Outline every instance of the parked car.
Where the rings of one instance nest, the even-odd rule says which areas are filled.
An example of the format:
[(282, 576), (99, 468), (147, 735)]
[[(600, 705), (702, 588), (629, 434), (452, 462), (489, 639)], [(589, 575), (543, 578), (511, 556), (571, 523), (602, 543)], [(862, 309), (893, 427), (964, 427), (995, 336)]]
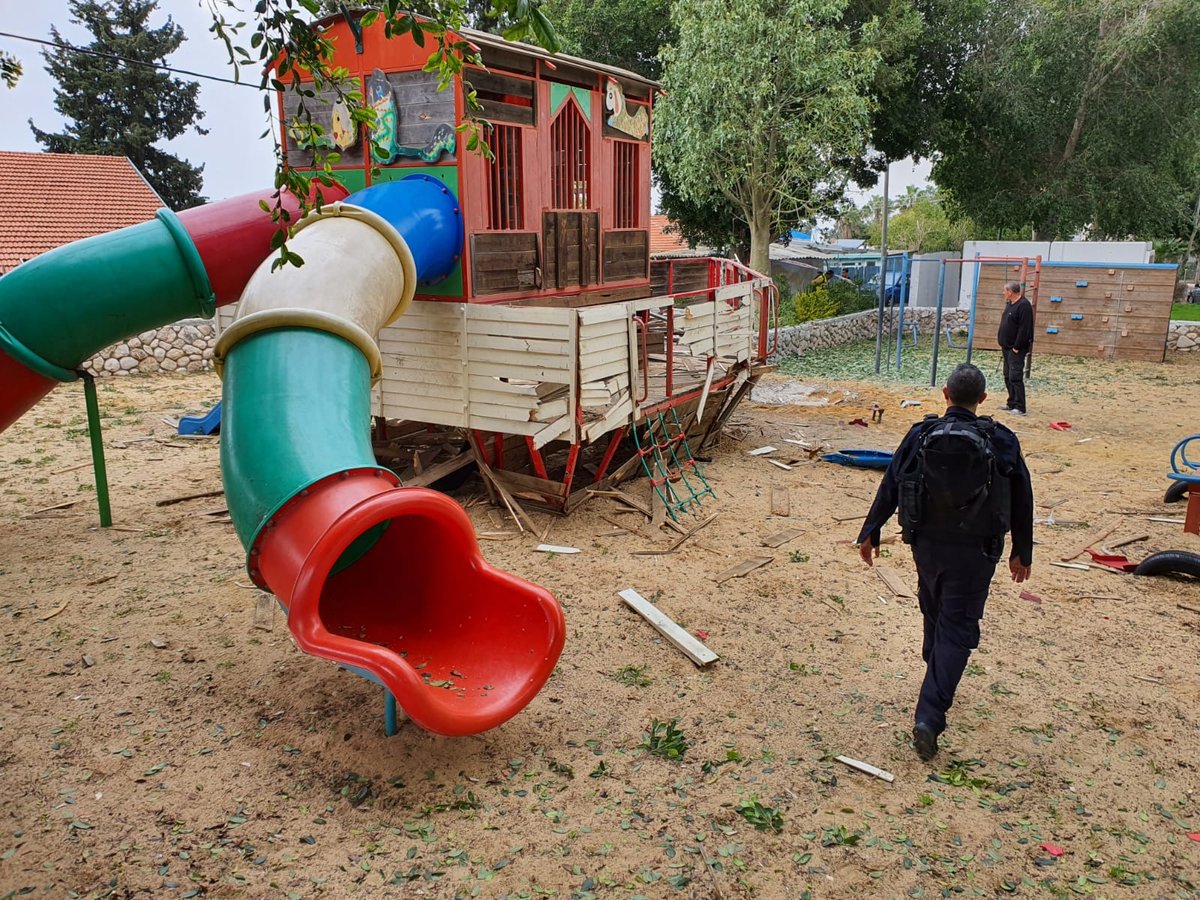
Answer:
[[(901, 272), (888, 272), (886, 286), (884, 290), (885, 305), (890, 306), (898, 305), (902, 291), (905, 291), (906, 303), (911, 296), (911, 275), (901, 280)], [(877, 273), (863, 286), (878, 298), (880, 286), (880, 279)]]

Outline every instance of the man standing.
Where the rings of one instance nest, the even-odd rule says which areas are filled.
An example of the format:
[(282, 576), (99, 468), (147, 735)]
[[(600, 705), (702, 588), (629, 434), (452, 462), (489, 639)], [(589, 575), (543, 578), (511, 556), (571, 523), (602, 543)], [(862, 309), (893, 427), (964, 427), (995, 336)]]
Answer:
[(1005, 283), (1003, 291), (1006, 305), (1002, 315), (997, 338), (1003, 357), (1003, 375), (1008, 395), (1006, 404), (1000, 410), (1025, 415), (1027, 411), (1024, 378), (1024, 371), (1033, 337), (1033, 312), (1031, 303), (1023, 296), (1021, 284), (1015, 281)]
[(974, 365), (961, 364), (952, 372), (943, 391), (949, 405), (943, 417), (930, 416), (913, 426), (893, 456), (858, 539), (860, 556), (869, 567), (879, 554), (880, 530), (898, 507), (904, 541), (910, 544), (918, 573), (918, 598), (924, 625), (922, 656), (927, 666), (915, 712), (914, 747), (924, 761), (938, 753), (938, 736), (945, 730), (947, 714), (972, 650), (979, 646), (980, 621), (997, 563), (1002, 558), (1006, 532), (1013, 532), (1009, 568), (1013, 582), (1021, 583), (1029, 577), (1032, 563), (1033, 529), (1033, 498), (1031, 481), (1015, 434), (989, 418), (976, 416), (977, 407), (987, 397), (984, 374)]

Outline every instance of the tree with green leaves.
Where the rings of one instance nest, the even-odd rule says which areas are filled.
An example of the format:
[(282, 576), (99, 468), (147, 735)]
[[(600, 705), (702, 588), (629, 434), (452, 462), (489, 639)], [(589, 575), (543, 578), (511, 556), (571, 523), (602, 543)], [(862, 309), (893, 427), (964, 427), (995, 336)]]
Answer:
[[(961, 251), (964, 242), (973, 236), (973, 223), (968, 219), (955, 217), (935, 189), (916, 189), (910, 187), (903, 203), (888, 217), (888, 250), (922, 253), (945, 251)], [(875, 220), (868, 229), (867, 238), (872, 245), (879, 246), (881, 238), (881, 224)]]
[(671, 0), (612, 0), (603, 3), (592, 0), (547, 0), (543, 10), (555, 26), (566, 52), (633, 71), (655, 81), (660, 77), (661, 67), (658, 57), (660, 48), (673, 42), (676, 34), (670, 17)]
[(0, 80), (10, 89), (15, 87), (23, 72), (21, 64), (18, 59), (3, 51), (0, 51)]
[(941, 153), (933, 177), (979, 225), (1031, 231), (1040, 239), (1066, 239), (1084, 230), (1100, 238), (1189, 236), (1200, 166), (1196, 135), (1200, 132), (1200, 58), (1195, 41), (1200, 31), (1200, 3), (1190, 0), (990, 0), (978, 22), (976, 42), (962, 67), (962, 97), (937, 142)]
[(842, 196), (849, 174), (836, 163), (863, 145), (869, 118), (867, 91), (879, 55), (874, 50), (855, 47), (846, 31), (838, 26), (845, 0), (677, 0), (673, 11), (679, 42), (663, 51), (665, 96), (655, 106), (654, 159), (687, 199), (700, 203), (716, 194), (729, 202), (750, 231), (750, 267), (767, 272), (770, 242), (798, 220), (822, 213)]
[[(155, 146), (156, 142), (173, 138), (194, 127), (200, 134), (206, 133), (196, 123), (205, 116), (198, 104), (198, 82), (181, 80), (157, 69), (186, 40), (183, 31), (170, 17), (158, 28), (147, 24), (157, 7), (157, 0), (69, 0), (72, 22), (86, 27), (95, 37), (85, 48), (105, 56), (77, 53), (64, 47), (44, 51), (47, 71), (56, 79), (55, 108), (68, 120), (63, 131), (56, 133), (40, 130), (31, 120), (29, 124), (37, 140), (50, 152), (127, 156), (170, 208), (178, 210), (204, 202), (201, 195), (203, 166), (195, 166)], [(55, 43), (65, 43), (54, 26), (50, 30)]]

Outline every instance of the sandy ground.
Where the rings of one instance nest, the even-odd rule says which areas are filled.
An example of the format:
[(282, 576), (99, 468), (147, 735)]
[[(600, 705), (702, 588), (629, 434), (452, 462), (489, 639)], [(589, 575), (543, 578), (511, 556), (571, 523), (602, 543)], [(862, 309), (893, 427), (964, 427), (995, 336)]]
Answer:
[[(893, 596), (850, 546), (879, 476), (812, 461), (784, 438), (890, 450), (917, 414), (941, 408), (935, 391), (829, 384), (825, 406), (746, 406), (706, 470), (718, 496), (703, 508), (721, 515), (671, 556), (630, 555), (669, 536), (608, 536), (619, 504), (598, 498), (550, 528), (548, 541), (582, 548), (578, 556), (536, 554), (529, 536), (483, 543), (490, 561), (552, 589), (565, 607), (570, 634), (558, 669), (540, 696), (511, 723), (479, 737), (446, 740), (408, 726), (386, 739), (379, 688), (295, 649), (281, 613), (269, 631), (254, 627), (255, 600), (231, 526), (211, 521), (220, 497), (159, 507), (155, 500), (220, 488), (216, 441), (177, 441), (163, 418), (206, 409), (220, 394), (214, 376), (113, 379), (100, 388), (117, 529), (97, 529), (80, 387), (61, 388), (0, 438), (0, 793), (0, 897), (120, 896), (857, 897), (968, 895), (1183, 897), (1200, 895), (1200, 741), (1200, 588), (1195, 583), (1048, 567), (1099, 525), (1118, 523), (1112, 538), (1149, 536), (1124, 548), (1134, 560), (1161, 548), (1200, 550), (1200, 539), (1144, 517), (1183, 514), (1161, 502), (1170, 447), (1195, 430), (1200, 357), (1160, 365), (1040, 365), (1048, 380), (1031, 390), (1031, 417), (1016, 421), (1043, 508), (1059, 524), (1038, 527), (1032, 603), (998, 573), (984, 624), (983, 643), (964, 679), (939, 758), (923, 765), (909, 746), (912, 707), (922, 674), (916, 602)], [(618, 600), (616, 591), (632, 586), (691, 631), (703, 630), (720, 661), (700, 671)], [(675, 721), (687, 745), (678, 761), (641, 749), (653, 720)], [(480, 532), (511, 528), (471, 481), (460, 495)], [(767, 566), (718, 586), (713, 576), (755, 554), (774, 557)], [(892, 784), (852, 771), (833, 758), (843, 753), (895, 773)], [(883, 561), (916, 588), (908, 549), (894, 543)], [(746, 452), (768, 443), (799, 463), (786, 472)], [(789, 488), (792, 518), (769, 518), (771, 485)], [(421, 561), (400, 560), (383, 600), (402, 602), (405, 568)], [(773, 551), (759, 540), (790, 526), (804, 533)], [(887, 409), (881, 426), (848, 426), (877, 402)], [(902, 397), (923, 400), (922, 409), (899, 409)], [(1049, 420), (1071, 421), (1069, 432), (1050, 431)], [(646, 497), (644, 480), (626, 488)]]

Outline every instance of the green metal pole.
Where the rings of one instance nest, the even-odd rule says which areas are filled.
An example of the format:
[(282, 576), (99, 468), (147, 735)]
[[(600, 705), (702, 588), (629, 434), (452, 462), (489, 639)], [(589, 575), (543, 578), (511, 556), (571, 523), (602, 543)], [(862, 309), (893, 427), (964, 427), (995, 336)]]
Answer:
[(98, 507), (101, 527), (112, 527), (112, 522), (107, 475), (102, 440), (102, 436), (97, 394), (94, 377), (89, 373), (81, 371), (79, 374), (83, 381), (93, 462)]

